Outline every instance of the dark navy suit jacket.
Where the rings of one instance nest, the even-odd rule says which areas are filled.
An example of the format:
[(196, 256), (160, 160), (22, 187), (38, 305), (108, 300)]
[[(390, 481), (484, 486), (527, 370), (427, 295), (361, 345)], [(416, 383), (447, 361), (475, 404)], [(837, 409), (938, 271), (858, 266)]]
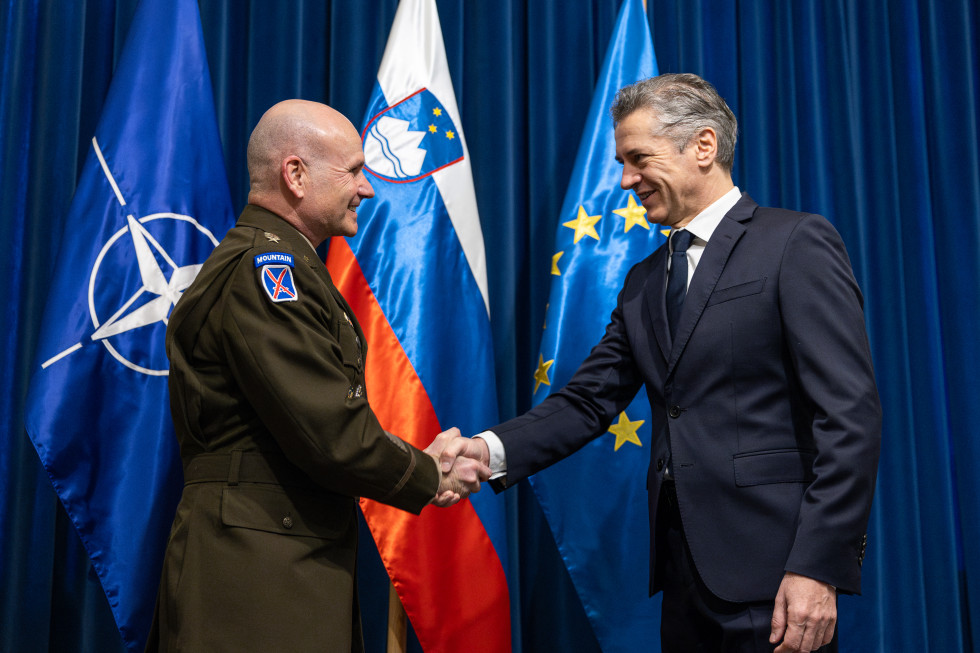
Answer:
[[(843, 243), (831, 224), (820, 216), (761, 207), (745, 194), (717, 226), (693, 275), (673, 343), (669, 335), (664, 304), (667, 253), (664, 245), (630, 270), (604, 336), (566, 386), (524, 415), (492, 428), (506, 448), (507, 476), (495, 482), (498, 491), (571, 454), (602, 433), (644, 385), (651, 405), (654, 437), (647, 481), (651, 532), (655, 533), (659, 494), (669, 447), (683, 527), (698, 572), (709, 589), (722, 600), (746, 602), (773, 599), (786, 570), (828, 582), (847, 594), (860, 592), (860, 573), (880, 445), (881, 412), (863, 318), (862, 299)], [(656, 538), (651, 537), (651, 593), (658, 590)]]

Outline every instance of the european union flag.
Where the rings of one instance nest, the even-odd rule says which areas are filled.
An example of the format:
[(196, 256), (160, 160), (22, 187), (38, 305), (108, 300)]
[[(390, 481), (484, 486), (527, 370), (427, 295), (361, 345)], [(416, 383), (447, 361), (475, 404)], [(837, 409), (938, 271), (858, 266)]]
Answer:
[(163, 553), (183, 479), (169, 409), (164, 334), (171, 310), (234, 219), (215, 118), (212, 90), (197, 4), (194, 0), (144, 0), (136, 10), (72, 204), (46, 308), (27, 405), (27, 428), (43, 464), (90, 557), (104, 589), (125, 644), (132, 650), (142, 650), (150, 626)]
[[(562, 388), (601, 337), (629, 268), (653, 252), (665, 239), (645, 220), (645, 210), (630, 191), (620, 189), (622, 168), (615, 160), (614, 132), (609, 110), (618, 88), (657, 74), (651, 34), (640, 0), (623, 1), (592, 102), (570, 182), (562, 206), (552, 262), (552, 284), (532, 403), (540, 403), (551, 389)], [(648, 597), (649, 539), (645, 480), (649, 462), (650, 406), (642, 392), (604, 436), (596, 439), (576, 454), (530, 478), (603, 652), (647, 650), (659, 645), (660, 600)]]

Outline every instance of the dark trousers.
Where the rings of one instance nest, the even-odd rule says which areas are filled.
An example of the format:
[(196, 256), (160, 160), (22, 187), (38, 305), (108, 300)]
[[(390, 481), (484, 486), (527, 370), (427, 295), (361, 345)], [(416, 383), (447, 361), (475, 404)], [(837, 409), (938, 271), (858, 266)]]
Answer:
[[(721, 600), (712, 594), (702, 582), (693, 562), (683, 531), (673, 481), (663, 483), (658, 512), (657, 537), (658, 562), (664, 583), (662, 607), (661, 646), (662, 653), (771, 653), (775, 647), (769, 643), (774, 601), (751, 603), (733, 603)], [(825, 647), (819, 649), (820, 653), (836, 653), (838, 649), (836, 631), (833, 641)]]

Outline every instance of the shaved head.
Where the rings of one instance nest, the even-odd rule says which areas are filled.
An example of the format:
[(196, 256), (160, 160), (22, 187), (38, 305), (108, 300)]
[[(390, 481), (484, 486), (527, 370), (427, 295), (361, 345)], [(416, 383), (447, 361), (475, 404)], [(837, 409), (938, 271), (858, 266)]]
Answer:
[(280, 102), (269, 109), (261, 118), (252, 133), (247, 148), (247, 163), (251, 190), (262, 192), (274, 191), (278, 185), (281, 162), (290, 155), (296, 155), (313, 166), (327, 154), (324, 145), (352, 134), (357, 137), (356, 130), (347, 118), (327, 105), (304, 100), (293, 99)]
[(347, 118), (337, 111), (321, 103), (295, 99), (281, 102), (267, 110), (252, 132), (247, 149), (247, 161), (250, 183), (248, 201), (275, 213), (295, 227), (315, 246), (331, 236), (353, 236), (357, 230), (356, 208), (362, 200), (373, 196), (374, 192), (364, 173), (364, 157), (359, 133)]

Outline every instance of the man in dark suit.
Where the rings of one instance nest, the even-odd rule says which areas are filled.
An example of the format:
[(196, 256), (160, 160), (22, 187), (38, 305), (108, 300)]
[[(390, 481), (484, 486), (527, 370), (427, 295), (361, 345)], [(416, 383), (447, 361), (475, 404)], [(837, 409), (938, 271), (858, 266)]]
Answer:
[(623, 165), (622, 188), (633, 190), (643, 203), (649, 220), (671, 228), (670, 240), (629, 272), (604, 336), (566, 386), (526, 414), (470, 439), (458, 438), (442, 454), (444, 470), (461, 454), (490, 463), (498, 491), (569, 455), (603, 433), (644, 385), (651, 405), (654, 435), (647, 481), (651, 535), (651, 593), (663, 591), (662, 647), (664, 651), (787, 651), (836, 650), (836, 595), (860, 592), (860, 573), (879, 454), (881, 415), (862, 312), (862, 299), (840, 236), (823, 217), (760, 206), (734, 186), (731, 176), (736, 133), (736, 118), (712, 86), (695, 75), (661, 75), (621, 89), (613, 106), (617, 158)]
[[(357, 233), (357, 205), (374, 193), (363, 172), (364, 158), (358, 132), (344, 116), (322, 104), (292, 99), (273, 106), (259, 121), (248, 144), (249, 204), (178, 302), (169, 321), (166, 343), (170, 366), (171, 409), (184, 467), (185, 484), (167, 547), (154, 622), (146, 651), (340, 651), (363, 650), (354, 576), (357, 541), (356, 498), (363, 496), (418, 514), (429, 502), (447, 506), (479, 488), (480, 466), (442, 475), (432, 451), (423, 452), (382, 429), (368, 402), (364, 379), (367, 344), (354, 314), (333, 283), (314, 248), (329, 237)], [(454, 429), (438, 436), (436, 444), (459, 432)]]

